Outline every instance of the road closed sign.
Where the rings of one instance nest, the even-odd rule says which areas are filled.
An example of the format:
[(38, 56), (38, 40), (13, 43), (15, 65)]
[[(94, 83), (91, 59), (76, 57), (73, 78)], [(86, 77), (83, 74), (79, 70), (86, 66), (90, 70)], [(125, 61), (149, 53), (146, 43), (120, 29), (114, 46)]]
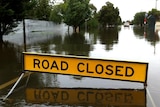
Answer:
[(108, 79), (123, 80), (128, 81), (132, 81), (146, 83), (147, 77), (147, 75), (148, 63), (141, 62), (119, 61), (113, 60), (97, 59), (84, 57), (74, 56), (70, 56), (56, 55), (48, 54), (28, 53), (23, 53), (23, 59), (24, 57), (23, 63), (24, 71), (42, 72), (51, 73), (62, 74), (69, 75), (73, 75), (82, 76), (99, 78)]

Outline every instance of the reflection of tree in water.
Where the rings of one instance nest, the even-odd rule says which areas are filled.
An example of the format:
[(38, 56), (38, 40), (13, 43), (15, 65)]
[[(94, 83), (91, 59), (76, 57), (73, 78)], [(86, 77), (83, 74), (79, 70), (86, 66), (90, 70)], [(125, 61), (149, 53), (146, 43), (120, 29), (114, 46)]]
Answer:
[(54, 74), (42, 73), (35, 73), (33, 74), (32, 74), (29, 80), (29, 82), (27, 86), (28, 87), (59, 87), (59, 83), (60, 84), (58, 80), (58, 74)]
[(156, 33), (154, 29), (150, 29), (147, 27), (139, 27), (137, 26), (133, 28), (134, 34), (140, 38), (144, 38), (145, 37), (147, 41), (151, 43), (151, 45), (157, 44), (156, 43), (158, 40), (159, 42), (159, 36), (157, 31)]
[(0, 83), (3, 83), (9, 81), (11, 79), (12, 79), (17, 76), (17, 73), (20, 73), (22, 68), (20, 67), (22, 67), (21, 64), (21, 53), (17, 53), (20, 51), (21, 52), (17, 46), (8, 42), (3, 42), (5, 43), (0, 43), (0, 76), (1, 80), (0, 78)]
[(84, 35), (82, 34), (73, 33), (72, 35), (66, 35), (63, 39), (63, 36), (57, 35), (56, 35), (51, 39), (49, 39), (49, 40), (42, 43), (37, 44), (40, 45), (41, 52), (46, 53), (53, 53), (55, 52), (57, 54), (62, 54), (75, 55), (88, 56), (88, 55), (90, 48), (90, 44), (87, 44), (87, 40), (86, 42)]
[(99, 33), (101, 43), (106, 45), (106, 50), (112, 50), (114, 43), (115, 45), (118, 41), (118, 28), (107, 28), (109, 29), (100, 30)]
[[(55, 48), (53, 49), (57, 52), (55, 53), (61, 54), (63, 52), (62, 45), (62, 36), (60, 35), (56, 35), (51, 39), (50, 39), (45, 42), (41, 44), (41, 48), (43, 53), (50, 53), (51, 50), (52, 52), (52, 48)], [(51, 47), (54, 45), (55, 47)]]
[(64, 42), (63, 45), (64, 51), (67, 53), (65, 54), (74, 55), (88, 56), (90, 48), (90, 44), (87, 44), (87, 40), (86, 42), (84, 35), (75, 33), (74, 33), (71, 35), (65, 36)]
[(133, 28), (133, 32), (135, 36), (141, 39), (142, 38), (144, 38), (144, 27), (136, 26), (134, 27)]
[(156, 45), (159, 40), (159, 38), (158, 31), (155, 32), (154, 30), (149, 30), (149, 28), (146, 32), (145, 38), (146, 36), (147, 42), (148, 40), (153, 47), (154, 45), (154, 55), (156, 52)]
[(57, 36), (51, 41), (53, 42), (55, 46), (55, 50), (57, 54), (60, 54), (64, 51), (62, 46), (63, 42), (62, 40), (62, 36)]
[(159, 40), (159, 38), (158, 31), (155, 31), (154, 27), (153, 29), (148, 27), (149, 26), (144, 26), (146, 27), (134, 27), (133, 32), (134, 30), (134, 34), (139, 36), (140, 38), (144, 38), (145, 37), (148, 42), (153, 46), (154, 46), (154, 53), (156, 53), (156, 47), (155, 49), (156, 45), (156, 44)]
[(157, 41), (158, 42), (159, 41), (159, 37), (158, 32), (156, 32), (152, 30), (147, 30), (146, 33), (145, 38), (146, 36), (147, 41), (148, 41), (152, 44), (150, 45), (155, 45)]

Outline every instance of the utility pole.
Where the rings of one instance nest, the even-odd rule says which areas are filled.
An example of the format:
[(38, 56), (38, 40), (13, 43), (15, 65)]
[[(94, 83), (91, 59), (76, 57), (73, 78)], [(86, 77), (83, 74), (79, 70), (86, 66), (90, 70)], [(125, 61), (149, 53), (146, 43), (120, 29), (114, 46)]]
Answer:
[(155, 9), (157, 9), (157, 1), (159, 0), (156, 0)]

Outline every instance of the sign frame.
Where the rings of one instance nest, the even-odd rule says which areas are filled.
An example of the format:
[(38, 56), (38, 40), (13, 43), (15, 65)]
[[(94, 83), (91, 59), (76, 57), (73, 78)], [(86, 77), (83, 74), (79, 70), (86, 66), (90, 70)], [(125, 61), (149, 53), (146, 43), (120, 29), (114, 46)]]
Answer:
[[(117, 80), (124, 81), (137, 82), (144, 83), (144, 86), (147, 86), (147, 82), (148, 68), (148, 63), (144, 62), (127, 61), (114, 60), (102, 59), (96, 58), (82, 57), (78, 56), (64, 55), (51, 54), (41, 53), (36, 53), (26, 52), (21, 53), (23, 54), (23, 72), (28, 71), (33, 72), (37, 72), (57, 74), (68, 75), (81, 76), (86, 77), (99, 78), (104, 79)], [(102, 62), (105, 61), (116, 63), (129, 64), (145, 65), (146, 67), (145, 66), (145, 71), (142, 72), (145, 72), (146, 76), (145, 74), (144, 79), (145, 77), (144, 81), (140, 80), (128, 80), (116, 78), (112, 78), (106, 77), (107, 78), (101, 77), (97, 77), (85, 75), (75, 74), (70, 74), (57, 72), (45, 71), (38, 70), (26, 69), (26, 63), (25, 65), (26, 59), (25, 57), (27, 56), (31, 56), (42, 57), (57, 58), (71, 59), (78, 60), (97, 61), (101, 62), (102, 60)], [(122, 68), (121, 66), (120, 70)], [(118, 69), (120, 68), (115, 68)], [(125, 69), (127, 69), (126, 67)], [(117, 72), (119, 72), (118, 70)]]

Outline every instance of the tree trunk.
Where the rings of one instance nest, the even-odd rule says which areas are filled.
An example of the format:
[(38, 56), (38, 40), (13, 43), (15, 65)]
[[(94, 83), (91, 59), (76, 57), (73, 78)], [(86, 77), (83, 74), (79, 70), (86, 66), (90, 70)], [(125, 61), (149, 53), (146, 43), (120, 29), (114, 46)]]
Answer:
[(2, 52), (2, 49), (3, 45), (2, 47), (3, 43), (1, 41), (0, 43), (0, 52)]
[(74, 26), (73, 29), (74, 33), (79, 33), (80, 31), (79, 26)]
[(76, 28), (77, 27), (73, 26), (73, 32), (76, 33)]
[(79, 33), (80, 31), (79, 25), (76, 29), (76, 33)]
[(3, 35), (0, 34), (0, 43), (3, 43)]
[(0, 22), (0, 43), (4, 42), (3, 41), (3, 32), (2, 27)]

